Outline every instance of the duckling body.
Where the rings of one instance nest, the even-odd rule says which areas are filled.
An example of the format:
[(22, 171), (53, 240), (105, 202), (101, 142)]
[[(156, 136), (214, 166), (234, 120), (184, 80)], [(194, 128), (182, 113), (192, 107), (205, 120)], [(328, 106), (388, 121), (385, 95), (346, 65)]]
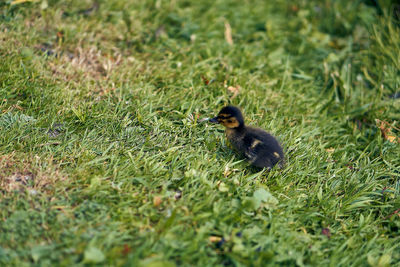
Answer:
[(226, 134), (227, 138), (236, 150), (243, 154), (253, 166), (270, 169), (278, 163), (281, 168), (284, 162), (284, 153), (277, 139), (262, 129), (251, 127), (245, 125), (243, 116), (241, 112), (237, 107), (231, 106), (226, 106), (219, 112), (218, 116), (210, 120), (210, 122), (221, 124), (226, 127)]

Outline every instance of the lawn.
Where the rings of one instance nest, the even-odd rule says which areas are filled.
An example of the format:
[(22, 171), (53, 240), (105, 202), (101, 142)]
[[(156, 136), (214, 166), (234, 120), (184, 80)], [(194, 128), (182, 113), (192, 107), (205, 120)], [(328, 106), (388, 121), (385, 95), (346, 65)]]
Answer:
[[(370, 5), (375, 1), (315, 0), (292, 1), (164, 0), (5, 1), (0, 4), (0, 265), (5, 266), (239, 266), (400, 266), (400, 28), (389, 1), (379, 1), (379, 6)], [(207, 123), (204, 119), (213, 116), (226, 104), (241, 106), (249, 124), (258, 126), (274, 134), (283, 144), (287, 160), (285, 168), (266, 171), (254, 169), (230, 148), (221, 127)]]

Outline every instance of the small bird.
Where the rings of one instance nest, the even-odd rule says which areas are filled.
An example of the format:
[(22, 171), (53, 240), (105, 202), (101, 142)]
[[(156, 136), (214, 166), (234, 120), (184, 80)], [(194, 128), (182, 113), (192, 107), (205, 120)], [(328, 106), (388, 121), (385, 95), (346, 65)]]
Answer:
[(227, 138), (236, 150), (243, 154), (253, 166), (270, 169), (277, 164), (281, 167), (283, 167), (284, 161), (284, 154), (281, 146), (275, 137), (263, 130), (262, 129), (246, 126), (244, 122), (244, 118), (240, 109), (234, 106), (226, 106), (221, 110), (217, 116), (209, 120), (212, 123), (222, 124), (226, 129), (226, 134)]

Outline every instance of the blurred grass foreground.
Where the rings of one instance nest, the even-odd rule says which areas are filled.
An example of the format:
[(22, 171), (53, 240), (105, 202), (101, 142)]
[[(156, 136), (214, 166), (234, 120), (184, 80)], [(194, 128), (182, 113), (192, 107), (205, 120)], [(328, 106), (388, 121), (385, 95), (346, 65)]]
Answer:
[[(400, 266), (400, 47), (399, 6), (397, 1), (304, 0), (300, 1), (156, 0), (106, 1), (2, 0), (0, 7), (0, 266), (9, 266), (228, 266)], [(226, 144), (222, 129), (204, 122), (227, 103), (242, 107), (249, 123), (263, 128), (277, 136), (284, 146), (287, 157), (285, 170), (255, 171)]]

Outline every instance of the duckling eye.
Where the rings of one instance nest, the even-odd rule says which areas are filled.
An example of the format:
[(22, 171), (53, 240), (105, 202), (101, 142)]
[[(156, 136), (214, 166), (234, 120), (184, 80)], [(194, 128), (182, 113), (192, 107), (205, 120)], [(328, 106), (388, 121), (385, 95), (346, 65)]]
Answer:
[(227, 120), (228, 123), (232, 123), (234, 121), (230, 120)]

